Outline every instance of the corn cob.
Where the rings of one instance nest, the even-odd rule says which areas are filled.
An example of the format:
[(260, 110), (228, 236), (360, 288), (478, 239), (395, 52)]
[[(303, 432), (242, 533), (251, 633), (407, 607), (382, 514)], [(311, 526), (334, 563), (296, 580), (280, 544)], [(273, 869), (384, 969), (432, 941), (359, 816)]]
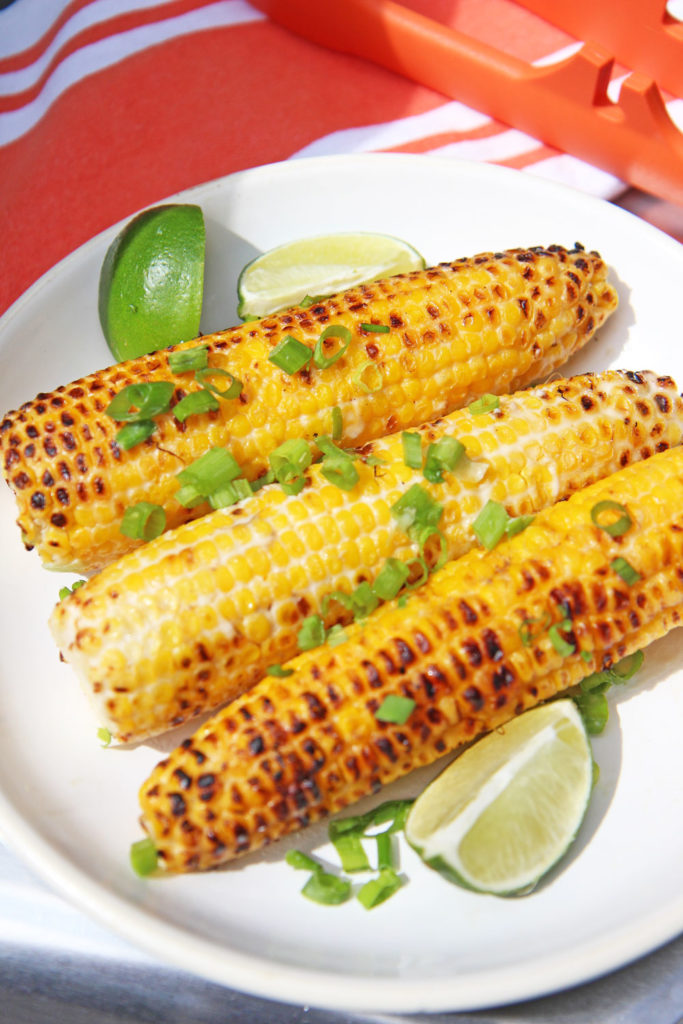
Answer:
[(503, 503), (511, 517), (531, 514), (631, 462), (683, 441), (683, 404), (670, 377), (609, 371), (598, 375), (588, 374), (501, 398), (499, 407), (485, 416), (462, 410), (418, 430), (424, 447), (448, 435), (462, 441), (468, 457), (439, 483), (431, 483), (404, 462), (401, 433), (369, 444), (362, 451), (384, 460), (380, 466), (358, 465), (360, 480), (349, 493), (326, 481), (318, 464), (308, 470), (308, 484), (300, 495), (288, 496), (277, 486), (267, 487), (240, 505), (213, 513), (163, 536), (108, 567), (55, 607), (50, 625), (63, 657), (74, 666), (94, 704), (99, 721), (117, 741), (140, 740), (232, 699), (263, 677), (268, 668), (297, 654), (297, 634), (306, 615), (323, 613), (326, 627), (348, 622), (352, 616), (340, 601), (324, 602), (333, 592), (350, 594), (360, 582), (374, 583), (387, 558), (394, 557), (417, 568), (418, 544), (403, 532), (390, 509), (417, 482), (443, 507), (440, 525), (446, 549), (426, 547), (428, 556), (459, 557), (477, 543), (471, 525), (489, 499)]
[[(174, 872), (208, 868), (252, 850), (338, 810), (579, 682), (592, 671), (606, 667), (680, 625), (683, 603), (683, 446), (622, 470), (540, 513), (528, 529), (489, 552), (473, 551), (438, 572), (400, 608), (395, 601), (383, 606), (364, 626), (354, 624), (344, 645), (305, 652), (289, 663), (291, 678), (263, 681), (212, 718), (155, 768), (140, 790), (144, 826), (155, 842), (163, 865)], [(395, 693), (416, 702), (405, 724), (382, 723), (375, 715), (385, 698)], [(595, 507), (606, 500), (626, 509), (627, 530), (619, 536), (611, 536)], [(615, 558), (624, 558), (640, 576), (628, 586), (614, 568)]]
[[(176, 502), (177, 473), (211, 447), (228, 446), (249, 481), (266, 471), (268, 453), (287, 438), (330, 434), (332, 408), (341, 409), (344, 445), (359, 445), (390, 432), (432, 420), (486, 392), (504, 393), (543, 378), (585, 344), (616, 306), (616, 294), (606, 280), (606, 268), (598, 254), (555, 246), (481, 255), (356, 288), (320, 303), (188, 342), (175, 349), (207, 345), (210, 366), (230, 372), (243, 383), (240, 396), (181, 424), (170, 411), (157, 417), (157, 432), (129, 451), (123, 450), (114, 439), (119, 425), (104, 413), (110, 399), (126, 385), (149, 381), (173, 381), (176, 385), (172, 404), (198, 385), (171, 373), (165, 351), (114, 366), (24, 404), (0, 423), (0, 442), (5, 476), (17, 499), (25, 546), (36, 547), (46, 567), (86, 573), (98, 570), (137, 544), (118, 531), (126, 507), (143, 500), (164, 507), (168, 529), (209, 511), (206, 502), (191, 511)], [(354, 336), (346, 354), (326, 369), (305, 368), (289, 376), (268, 360), (273, 348), (290, 334), (313, 350), (322, 329), (333, 324), (345, 326)], [(391, 328), (386, 334), (365, 330), (367, 322)]]

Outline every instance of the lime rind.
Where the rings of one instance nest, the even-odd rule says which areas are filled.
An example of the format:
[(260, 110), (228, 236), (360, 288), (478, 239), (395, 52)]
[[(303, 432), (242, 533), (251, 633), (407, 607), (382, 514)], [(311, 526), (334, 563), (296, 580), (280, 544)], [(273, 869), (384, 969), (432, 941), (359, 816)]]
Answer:
[(205, 226), (201, 208), (192, 204), (172, 204), (153, 207), (144, 211), (128, 222), (109, 247), (104, 259), (99, 279), (98, 312), (104, 335), (113, 354), (118, 361), (137, 357), (198, 336), (203, 298), (205, 249)]
[(424, 268), (425, 260), (412, 245), (393, 236), (366, 232), (345, 232), (303, 239), (281, 245), (258, 256), (243, 268), (238, 280), (238, 315), (243, 319), (271, 315), (298, 304), (307, 296), (328, 296), (377, 279)]
[(427, 865), (451, 881), (468, 889), (503, 896), (526, 894), (566, 855), (578, 832), (589, 803), (593, 780), (593, 763), (589, 739), (580, 715), (571, 700), (560, 700), (530, 711), (505, 726), (503, 734), (491, 733), (449, 765), (416, 801), (406, 824), (405, 836)]

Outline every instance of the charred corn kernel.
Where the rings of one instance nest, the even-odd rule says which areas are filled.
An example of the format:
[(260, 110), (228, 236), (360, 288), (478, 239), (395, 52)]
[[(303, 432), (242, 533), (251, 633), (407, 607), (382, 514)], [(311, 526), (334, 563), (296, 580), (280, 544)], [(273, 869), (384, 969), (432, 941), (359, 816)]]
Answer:
[[(27, 403), (0, 422), (0, 451), (5, 475), (20, 508), (18, 521), (28, 547), (36, 547), (46, 567), (87, 573), (98, 570), (138, 544), (118, 531), (125, 507), (142, 500), (164, 507), (168, 530), (208, 512), (207, 502), (188, 510), (176, 501), (177, 472), (214, 446), (228, 447), (250, 481), (268, 469), (268, 453), (286, 439), (329, 433), (331, 407), (340, 408), (343, 426), (342, 447), (367, 441), (444, 415), (486, 392), (506, 393), (546, 376), (586, 342), (617, 305), (616, 293), (606, 280), (606, 268), (598, 254), (555, 246), (481, 255), (364, 286), (333, 297), (307, 310), (297, 309), (176, 346), (181, 349), (199, 344), (208, 348), (210, 365), (230, 372), (243, 383), (240, 398), (221, 402), (217, 411), (190, 417), (181, 425), (170, 412), (156, 417), (157, 430), (141, 444), (125, 452), (114, 441), (119, 425), (104, 413), (111, 397), (132, 382), (171, 380), (176, 383), (175, 400), (195, 385), (169, 371), (167, 352), (160, 352), (106, 369)], [(324, 371), (311, 366), (290, 377), (268, 361), (268, 353), (288, 333), (313, 348), (325, 324), (342, 324), (353, 332), (353, 340), (343, 357)], [(359, 325), (370, 318), (391, 325), (391, 332), (366, 337)]]
[[(348, 593), (363, 581), (373, 582), (389, 557), (411, 563), (418, 552), (417, 544), (401, 530), (390, 508), (416, 482), (444, 507), (440, 525), (449, 559), (461, 556), (476, 542), (471, 525), (489, 499), (502, 502), (511, 517), (532, 513), (632, 461), (681, 442), (683, 435), (683, 404), (670, 377), (610, 371), (599, 375), (589, 374), (501, 398), (495, 413), (473, 417), (466, 408), (420, 430), (423, 451), (442, 436), (456, 436), (478, 460), (446, 474), (442, 484), (430, 484), (419, 471), (405, 467), (401, 433), (364, 446), (361, 453), (386, 460), (376, 468), (357, 461), (361, 480), (351, 493), (329, 485), (316, 465), (308, 470), (308, 484), (298, 496), (287, 497), (278, 486), (265, 487), (244, 505), (219, 511), (165, 534), (107, 568), (58, 605), (51, 618), (52, 631), (65, 659), (71, 663), (95, 701), (98, 720), (119, 741), (137, 740), (233, 698), (253, 681), (257, 663), (262, 675), (269, 663), (271, 639), (285, 659), (297, 653), (297, 633), (307, 615), (320, 614), (326, 596), (337, 589)], [(244, 673), (241, 646), (245, 615), (262, 616), (270, 621), (270, 638), (263, 641), (261, 654)], [(580, 437), (585, 421), (602, 424), (614, 441), (603, 449), (583, 447)], [(124, 651), (126, 668), (103, 681), (101, 658), (112, 647)], [(174, 664), (170, 675), (155, 663), (169, 645), (164, 628), (172, 623)], [(194, 625), (196, 607), (215, 609), (216, 624), (199, 634)], [(325, 611), (327, 626), (348, 621), (348, 615), (337, 603)], [(149, 659), (149, 674), (136, 674), (134, 651), (137, 643)], [(580, 451), (581, 458), (566, 467), (554, 451)], [(126, 713), (121, 708), (117, 687), (130, 693)], [(89, 653), (83, 637), (98, 635), (98, 647)], [(199, 675), (214, 663), (218, 670), (209, 682)], [(441, 552), (437, 543), (427, 552), (433, 565)], [(152, 697), (173, 691), (173, 700)]]
[[(622, 470), (540, 513), (529, 529), (481, 556), (476, 550), (447, 566), (400, 609), (395, 601), (383, 607), (361, 627), (351, 625), (346, 643), (303, 653), (287, 665), (294, 673), (276, 684), (266, 678), (212, 718), (156, 767), (139, 792), (144, 826), (154, 842), (162, 865), (172, 872), (214, 867), (341, 809), (572, 686), (596, 668), (606, 668), (683, 622), (683, 446)], [(633, 525), (618, 539), (592, 524), (591, 509), (606, 498), (626, 506)], [(376, 711), (388, 695), (404, 695), (416, 705), (403, 725), (377, 721)], [(616, 551), (638, 569), (640, 580), (628, 587), (610, 568)], [(551, 640), (552, 628), (567, 619), (571, 653), (560, 654)], [(525, 647), (520, 627), (530, 619), (544, 620), (551, 624)], [(592, 651), (592, 667), (581, 655)]]

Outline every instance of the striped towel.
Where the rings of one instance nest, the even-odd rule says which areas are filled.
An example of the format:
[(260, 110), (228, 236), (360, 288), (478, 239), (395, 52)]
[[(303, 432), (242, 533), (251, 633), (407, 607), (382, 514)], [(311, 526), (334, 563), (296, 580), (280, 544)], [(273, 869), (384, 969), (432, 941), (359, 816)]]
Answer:
[[(311, 155), (386, 151), (420, 153), (503, 164), (568, 183), (599, 196), (612, 197), (623, 188), (618, 179), (555, 150), (472, 109), (364, 61), (322, 49), (275, 26), (245, 0), (38, 0), (0, 0), (0, 221), (3, 225), (4, 266), (0, 275), (0, 313), (54, 263), (98, 231), (179, 190), (250, 166)], [(403, 0), (409, 6), (529, 61), (544, 62), (568, 53), (578, 43), (508, 0)]]

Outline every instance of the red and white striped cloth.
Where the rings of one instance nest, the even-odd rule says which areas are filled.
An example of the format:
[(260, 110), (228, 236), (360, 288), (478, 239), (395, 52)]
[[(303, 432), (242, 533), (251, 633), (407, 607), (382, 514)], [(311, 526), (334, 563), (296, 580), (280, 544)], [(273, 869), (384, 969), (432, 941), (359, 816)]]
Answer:
[[(281, 29), (244, 0), (37, 0), (6, 0), (0, 12), (0, 220), (3, 244), (0, 268), (0, 313), (55, 262), (103, 228), (183, 188), (259, 164), (309, 155), (384, 151), (422, 153), (499, 163), (553, 178), (608, 198), (623, 188), (618, 180), (467, 107), (362, 60), (327, 51)], [(402, 0), (405, 4), (526, 60), (541, 62), (562, 55), (577, 42), (508, 0)]]

